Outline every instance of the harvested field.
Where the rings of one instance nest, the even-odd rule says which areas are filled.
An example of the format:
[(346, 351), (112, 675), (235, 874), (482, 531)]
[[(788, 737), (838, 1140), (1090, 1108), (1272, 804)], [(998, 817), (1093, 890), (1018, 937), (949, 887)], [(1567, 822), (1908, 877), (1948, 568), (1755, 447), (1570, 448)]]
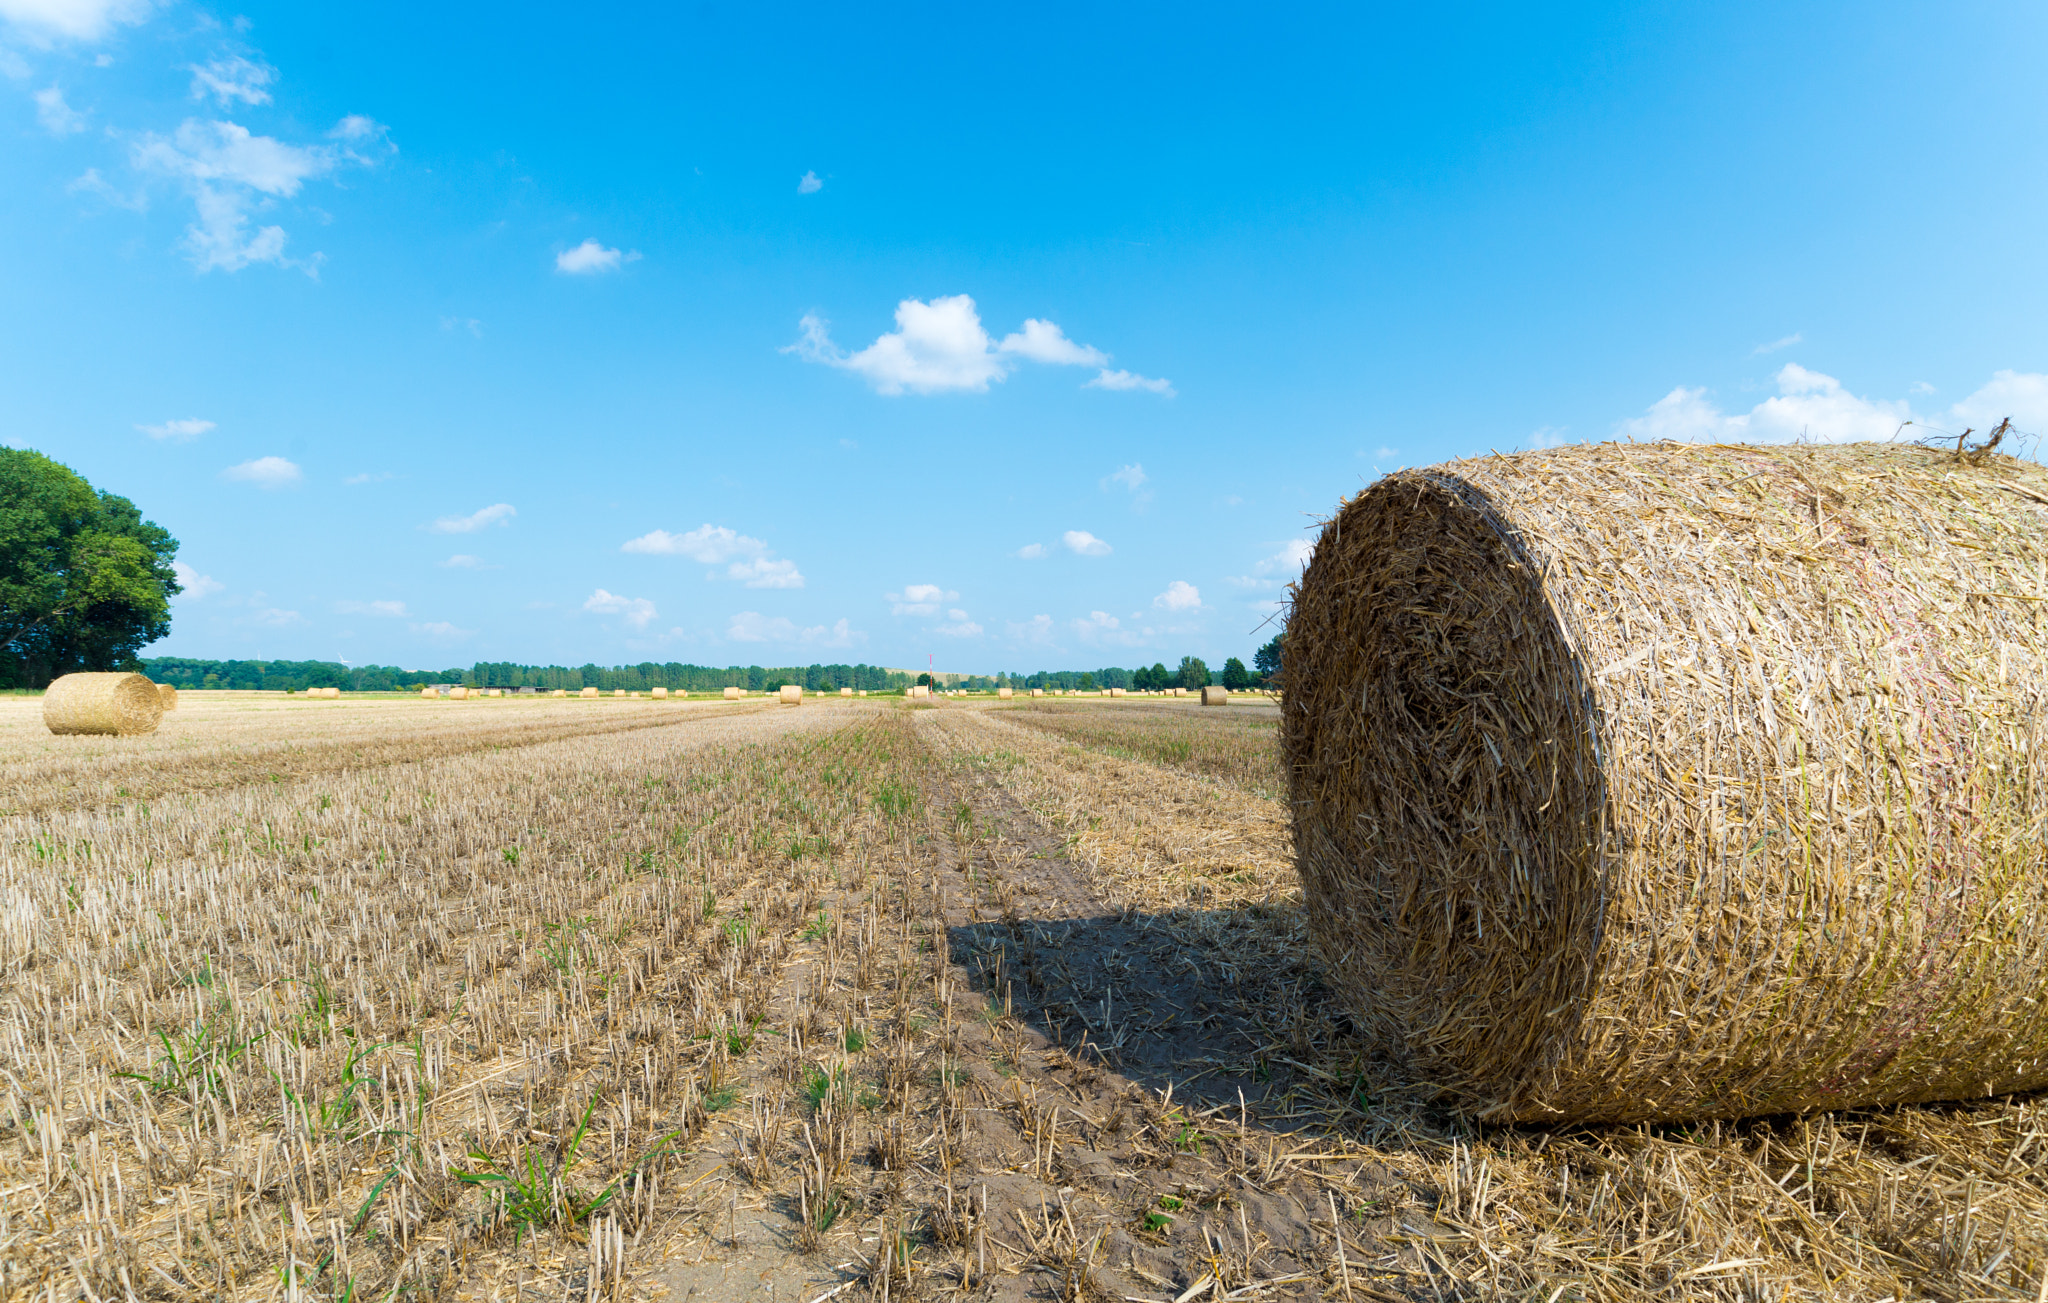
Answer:
[[(146, 799), (108, 792), (147, 772), (98, 739), (74, 739), (80, 770), (0, 830), (0, 1298), (758, 1299), (943, 1298), (1715, 1299), (2036, 1298), (2048, 1260), (2041, 1117), (2032, 1099), (1903, 1107), (1703, 1128), (1475, 1129), (1384, 1091), (1310, 962), (1284, 806), (1232, 778), (1144, 758), (1158, 717), (1185, 715), (1190, 758), (1247, 748), (1240, 708), (1082, 706), (1066, 736), (1026, 709), (826, 701), (634, 712), (573, 706), (349, 702), (320, 712), (223, 704), (191, 692), (159, 734), (133, 743), (178, 757), (178, 783)], [(0, 763), (30, 773), (35, 703), (0, 701)], [(389, 748), (272, 778), (263, 756)]]
[(1220, 778), (1255, 794), (1279, 800), (1287, 789), (1275, 742), (1279, 718), (1277, 707), (1264, 703), (1241, 703), (1224, 712), (1212, 710), (1206, 718), (1196, 718), (1191, 704), (1177, 703), (1100, 705), (1042, 700), (1016, 706), (1010, 719), (1108, 753)]

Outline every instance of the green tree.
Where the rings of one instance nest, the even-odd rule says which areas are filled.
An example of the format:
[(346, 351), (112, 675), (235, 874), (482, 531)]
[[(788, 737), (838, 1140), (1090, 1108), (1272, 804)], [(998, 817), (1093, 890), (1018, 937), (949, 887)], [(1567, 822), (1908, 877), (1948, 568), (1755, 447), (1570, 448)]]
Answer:
[(1244, 664), (1239, 658), (1229, 657), (1224, 664), (1221, 677), (1222, 686), (1229, 691), (1243, 690), (1250, 686), (1250, 679)]
[(172, 569), (178, 543), (125, 498), (97, 491), (70, 469), (33, 451), (0, 448), (0, 684), (37, 687), (73, 671), (135, 668), (138, 650), (169, 633), (169, 599), (182, 590)]
[(1210, 676), (1207, 666), (1200, 658), (1189, 656), (1183, 657), (1173, 683), (1186, 690), (1194, 691), (1210, 685)]
[(1253, 667), (1262, 682), (1273, 684), (1277, 682), (1282, 670), (1283, 632), (1264, 645), (1255, 653)]

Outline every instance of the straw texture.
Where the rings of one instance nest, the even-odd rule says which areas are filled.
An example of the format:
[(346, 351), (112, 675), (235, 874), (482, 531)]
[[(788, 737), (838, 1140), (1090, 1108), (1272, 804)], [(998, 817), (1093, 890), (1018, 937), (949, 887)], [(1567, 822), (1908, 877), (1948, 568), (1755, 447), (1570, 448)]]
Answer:
[(156, 687), (163, 710), (169, 712), (177, 709), (177, 690), (173, 685), (165, 684), (157, 684)]
[(1227, 689), (1216, 685), (1203, 686), (1200, 692), (1201, 704), (1205, 706), (1219, 706), (1228, 704), (1230, 695)]
[(43, 722), (53, 735), (141, 735), (155, 732), (164, 710), (157, 686), (137, 672), (88, 672), (63, 675), (48, 686), (42, 701)]
[(1329, 520), (1297, 589), (1287, 632), (1282, 738), (1294, 802), (1297, 855), (1313, 928), (1339, 991), (1396, 1072), (1468, 1112), (1494, 1120), (1671, 1120), (1987, 1095), (2048, 1085), (2048, 779), (2030, 763), (2043, 741), (2048, 630), (2048, 472), (2029, 462), (1894, 445), (1776, 448), (1613, 444), (1450, 463), (1384, 478)]
[(801, 705), (803, 698), (803, 687), (796, 685), (783, 685), (779, 691), (779, 702), (784, 705)]

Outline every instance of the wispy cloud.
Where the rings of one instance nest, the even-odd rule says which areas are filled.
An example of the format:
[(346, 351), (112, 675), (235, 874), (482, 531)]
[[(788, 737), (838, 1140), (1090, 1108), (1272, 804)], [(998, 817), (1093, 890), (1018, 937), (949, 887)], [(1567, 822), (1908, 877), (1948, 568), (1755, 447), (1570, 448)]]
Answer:
[(1147, 377), (1127, 370), (1103, 369), (1096, 377), (1087, 382), (1084, 387), (1113, 391), (1146, 391), (1170, 398), (1177, 396), (1177, 391), (1168, 379)]
[(1018, 549), (1015, 555), (1021, 559), (1032, 560), (1042, 559), (1049, 554), (1049, 550), (1044, 544), (1035, 542)]
[(1114, 550), (1109, 543), (1087, 531), (1079, 530), (1068, 530), (1062, 536), (1062, 543), (1069, 550), (1079, 555), (1090, 556), (1107, 556)]
[(424, 636), (438, 643), (446, 644), (460, 642), (474, 635), (475, 630), (462, 629), (449, 622), (438, 621), (412, 624), (408, 626), (413, 633)]
[(801, 627), (785, 617), (769, 617), (755, 611), (743, 611), (731, 616), (726, 635), (732, 641), (832, 647), (848, 647), (866, 642), (866, 634), (852, 628), (848, 619), (842, 618), (831, 625)]
[(390, 481), (396, 478), (396, 473), (386, 471), (384, 472), (365, 472), (345, 477), (343, 481), (344, 485), (353, 486)]
[(1267, 590), (1281, 587), (1294, 580), (1309, 561), (1313, 553), (1313, 546), (1307, 539), (1292, 539), (1280, 546), (1279, 550), (1260, 559), (1253, 566), (1250, 574), (1228, 578), (1227, 582), (1241, 588)]
[(795, 562), (775, 557), (773, 549), (762, 540), (739, 533), (729, 527), (706, 524), (680, 535), (657, 529), (620, 545), (623, 552), (651, 555), (679, 555), (709, 566), (725, 565), (724, 577), (754, 588), (803, 588), (805, 581)]
[(972, 620), (966, 611), (957, 609), (947, 611), (947, 621), (936, 626), (933, 631), (939, 635), (954, 638), (969, 638), (981, 636), (984, 631), (982, 625)]
[(216, 422), (194, 418), (186, 418), (167, 421), (159, 425), (135, 425), (135, 429), (157, 440), (167, 440), (177, 442), (187, 442), (216, 428)]
[(1752, 350), (1751, 356), (1762, 356), (1803, 342), (1803, 333), (1797, 332), (1768, 343), (1761, 344)]
[(644, 629), (657, 615), (656, 605), (650, 600), (643, 598), (629, 598), (598, 588), (583, 605), (583, 609), (592, 613), (618, 615), (636, 629)]
[(608, 248), (594, 239), (586, 239), (582, 244), (559, 253), (556, 258), (556, 270), (568, 274), (590, 274), (617, 271), (624, 263), (639, 260), (641, 255), (638, 251), (624, 252), (617, 248)]
[(87, 125), (85, 116), (69, 106), (60, 88), (53, 86), (32, 94), (39, 124), (52, 134), (60, 136), (84, 131)]
[(799, 181), (797, 187), (797, 193), (801, 195), (815, 194), (823, 188), (824, 182), (812, 171), (807, 171)]
[(938, 585), (928, 584), (913, 584), (905, 586), (901, 592), (890, 592), (884, 596), (892, 605), (892, 614), (928, 617), (938, 613), (943, 603), (959, 599), (959, 593), (945, 590)]
[(467, 554), (454, 554), (444, 561), (436, 564), (444, 568), (467, 569), (484, 569), (495, 568), (486, 565), (478, 556)]
[(1692, 442), (1818, 443), (1892, 439), (1906, 423), (1936, 429), (1986, 429), (2009, 415), (2022, 430), (2048, 431), (2048, 374), (2000, 370), (1987, 383), (1943, 412), (1917, 414), (1907, 401), (1874, 399), (1853, 394), (1833, 377), (1788, 363), (1775, 374), (1779, 394), (1742, 413), (1725, 414), (1702, 388), (1677, 387), (1638, 417), (1619, 423), (1617, 434), (1638, 440), (1669, 439)]
[(279, 456), (265, 456), (229, 467), (221, 473), (223, 478), (236, 482), (249, 483), (266, 490), (274, 490), (298, 485), (303, 480), (302, 469), (296, 464)]
[(408, 614), (406, 603), (398, 600), (339, 600), (334, 603), (334, 611), (339, 614), (355, 614), (394, 618), (405, 618)]
[(45, 39), (52, 36), (84, 41), (101, 39), (115, 23), (139, 23), (148, 16), (152, 7), (148, 0), (0, 0), (0, 16), (33, 36)]
[(502, 526), (508, 525), (511, 519), (517, 515), (516, 509), (508, 503), (497, 503), (485, 507), (467, 516), (451, 516), (441, 517), (424, 527), (432, 532), (444, 534), (472, 533), (480, 531), (494, 524)]
[(277, 71), (268, 65), (242, 56), (230, 54), (201, 65), (188, 65), (193, 75), (191, 94), (193, 99), (203, 99), (210, 95), (223, 107), (235, 102), (253, 106), (270, 102), (271, 98), (268, 88), (277, 78)]

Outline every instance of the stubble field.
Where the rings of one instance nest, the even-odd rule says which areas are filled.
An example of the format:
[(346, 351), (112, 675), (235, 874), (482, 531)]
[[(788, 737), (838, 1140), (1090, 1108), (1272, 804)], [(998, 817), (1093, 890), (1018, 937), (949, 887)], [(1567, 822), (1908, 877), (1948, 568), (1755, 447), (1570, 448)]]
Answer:
[(127, 740), (47, 737), (31, 700), (0, 701), (0, 1299), (857, 1298), (1255, 1299), (2038, 1298), (2048, 1294), (2048, 1203), (2037, 1102), (2024, 1098), (1673, 1128), (1474, 1130), (1378, 1086), (1306, 949), (1269, 707), (1168, 702), (683, 704), (638, 701), (323, 702), (191, 693), (155, 737)]

